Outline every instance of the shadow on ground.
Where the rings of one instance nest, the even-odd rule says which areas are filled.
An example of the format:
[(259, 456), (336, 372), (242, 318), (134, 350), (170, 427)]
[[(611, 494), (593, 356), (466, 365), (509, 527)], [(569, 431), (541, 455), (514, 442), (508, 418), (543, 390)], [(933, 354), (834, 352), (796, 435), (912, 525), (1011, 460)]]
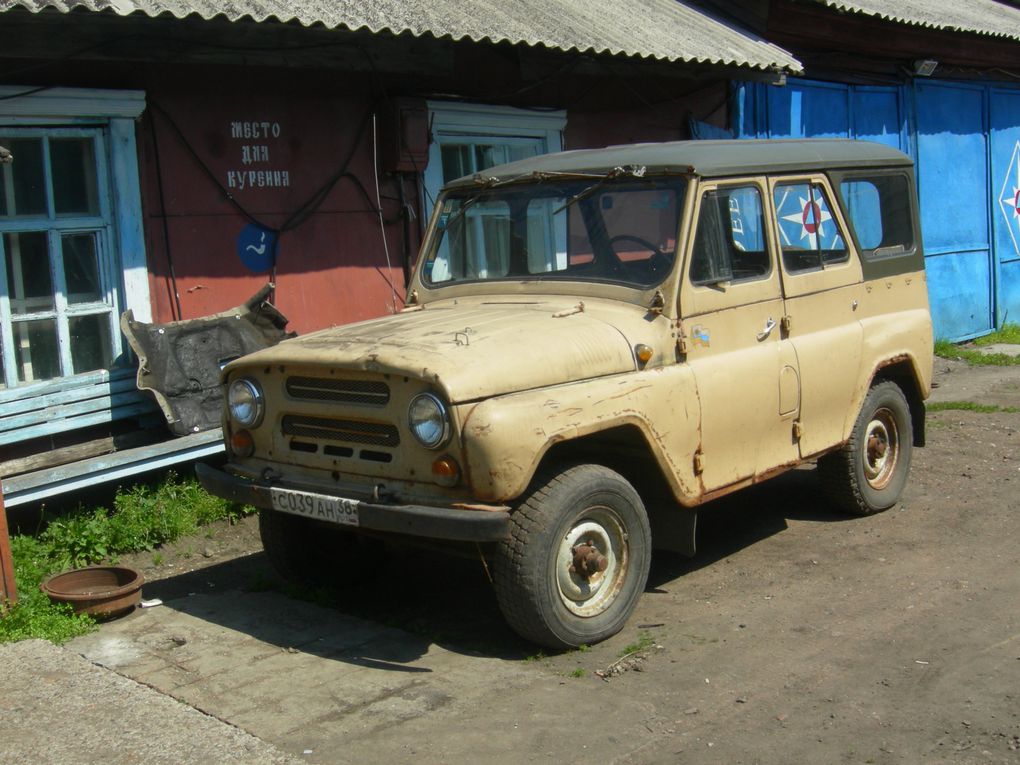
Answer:
[[(379, 554), (373, 570), (346, 570), (341, 559), (318, 586), (297, 587), (284, 582), (275, 573), (264, 553), (257, 553), (159, 581), (146, 591), (148, 596), (157, 595), (175, 609), (283, 647), (317, 652), (356, 663), (400, 669), (399, 665), (425, 653), (431, 643), (455, 652), (518, 660), (535, 654), (537, 649), (511, 632), (501, 617), (487, 572), (480, 560), (453, 557), (426, 550), (400, 548)], [(847, 519), (828, 508), (813, 470), (795, 470), (768, 482), (708, 504), (698, 513), (697, 554), (693, 559), (663, 552), (655, 554), (647, 590), (654, 591), (689, 573), (714, 564), (740, 550), (787, 530), (787, 521), (832, 522)], [(349, 642), (339, 655), (335, 642), (318, 637), (310, 642), (308, 625), (330, 621), (331, 615), (351, 617), (402, 630), (420, 639), (389, 649), (361, 647), (352, 655)], [(193, 598), (197, 594), (220, 593), (227, 597), (231, 591), (245, 593), (239, 600), (254, 608), (258, 599), (249, 596), (262, 593), (284, 596), (290, 606), (285, 614), (255, 614), (224, 604), (221, 599)]]

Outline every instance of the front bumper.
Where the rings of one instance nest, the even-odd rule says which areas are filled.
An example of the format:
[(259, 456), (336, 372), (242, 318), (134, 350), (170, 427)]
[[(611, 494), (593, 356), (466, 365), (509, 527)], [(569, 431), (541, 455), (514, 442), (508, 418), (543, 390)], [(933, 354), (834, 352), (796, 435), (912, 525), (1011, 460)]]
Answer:
[[(487, 542), (509, 539), (509, 512), (504, 510), (481, 510), (444, 507), (358, 502), (358, 527), (374, 531), (454, 541)], [(269, 484), (238, 477), (200, 462), (195, 469), (199, 482), (209, 492), (229, 500), (266, 509), (273, 509)], [(302, 490), (298, 487), (275, 482), (272, 487)], [(336, 498), (310, 492), (303, 493), (332, 500)]]

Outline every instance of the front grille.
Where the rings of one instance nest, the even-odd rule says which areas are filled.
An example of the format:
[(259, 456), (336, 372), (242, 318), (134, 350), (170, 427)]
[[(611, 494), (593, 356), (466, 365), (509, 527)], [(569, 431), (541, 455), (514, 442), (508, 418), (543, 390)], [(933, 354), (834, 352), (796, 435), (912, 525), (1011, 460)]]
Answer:
[(295, 399), (319, 402), (337, 402), (381, 406), (386, 405), (390, 399), (390, 388), (385, 382), (361, 380), (339, 380), (324, 378), (294, 376), (286, 380), (286, 392)]
[(367, 422), (354, 420), (288, 415), (283, 418), (282, 425), (283, 433), (287, 436), (389, 447), (396, 447), (399, 443), (399, 433), (396, 427), (391, 424)]

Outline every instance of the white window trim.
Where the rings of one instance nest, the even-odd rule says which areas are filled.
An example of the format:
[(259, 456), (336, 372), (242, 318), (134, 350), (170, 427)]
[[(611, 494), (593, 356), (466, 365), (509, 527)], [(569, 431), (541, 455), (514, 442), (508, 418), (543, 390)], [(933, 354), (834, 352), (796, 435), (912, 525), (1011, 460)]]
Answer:
[(567, 114), (565, 110), (547, 111), (537, 111), (504, 106), (440, 101), (428, 101), (428, 105), (431, 136), (428, 164), (423, 175), (424, 187), (433, 194), (425, 200), (427, 213), (431, 214), (436, 192), (442, 187), (442, 161), (440, 152), (444, 137), (469, 136), (482, 136), (541, 139), (545, 141), (547, 153), (562, 151), (562, 134), (566, 126)]
[(145, 93), (137, 90), (88, 89), (54, 87), (40, 90), (32, 86), (0, 86), (0, 98), (26, 94), (20, 97), (0, 101), (0, 124), (11, 126), (43, 126), (57, 124), (105, 123), (109, 128), (109, 161), (111, 193), (113, 202), (112, 219), (115, 225), (113, 262), (120, 262), (124, 290), (122, 308), (132, 310), (136, 320), (150, 322), (152, 318), (147, 262), (145, 249), (135, 129), (135, 121), (145, 110)]
[[(125, 90), (64, 88), (58, 87), (41, 89), (33, 86), (0, 86), (0, 97), (9, 99), (0, 102), (0, 114), (6, 123), (10, 117), (27, 119), (30, 123), (13, 122), (17, 124), (40, 124), (41, 120), (54, 119), (66, 122), (66, 118), (98, 118), (102, 119), (123, 118), (134, 119), (140, 116), (145, 108), (145, 96), (143, 91)], [(17, 98), (10, 97), (25, 94)]]

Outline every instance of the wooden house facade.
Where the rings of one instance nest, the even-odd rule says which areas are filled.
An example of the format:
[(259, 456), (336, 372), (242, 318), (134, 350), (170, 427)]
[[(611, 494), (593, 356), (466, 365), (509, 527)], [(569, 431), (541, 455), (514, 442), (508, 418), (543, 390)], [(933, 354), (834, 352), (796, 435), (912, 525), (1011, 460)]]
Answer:
[(334, 3), (255, 0), (225, 6), (206, 0), (112, 2), (108, 0), (0, 0), (0, 142), (13, 160), (0, 166), (0, 468), (8, 506), (174, 462), (216, 453), (217, 433), (207, 430), (159, 443), (133, 443), (141, 425), (159, 425), (151, 397), (134, 386), (135, 362), (121, 333), (120, 316), (163, 325), (205, 317), (242, 305), (269, 282), (276, 286), (271, 299), (298, 333), (397, 311), (434, 196), (443, 181), (514, 158), (563, 149), (690, 137), (692, 126), (728, 127), (730, 81), (776, 82), (800, 69), (787, 52), (693, 2), (670, 0), (519, 0), (513, 4), (467, 1)]

